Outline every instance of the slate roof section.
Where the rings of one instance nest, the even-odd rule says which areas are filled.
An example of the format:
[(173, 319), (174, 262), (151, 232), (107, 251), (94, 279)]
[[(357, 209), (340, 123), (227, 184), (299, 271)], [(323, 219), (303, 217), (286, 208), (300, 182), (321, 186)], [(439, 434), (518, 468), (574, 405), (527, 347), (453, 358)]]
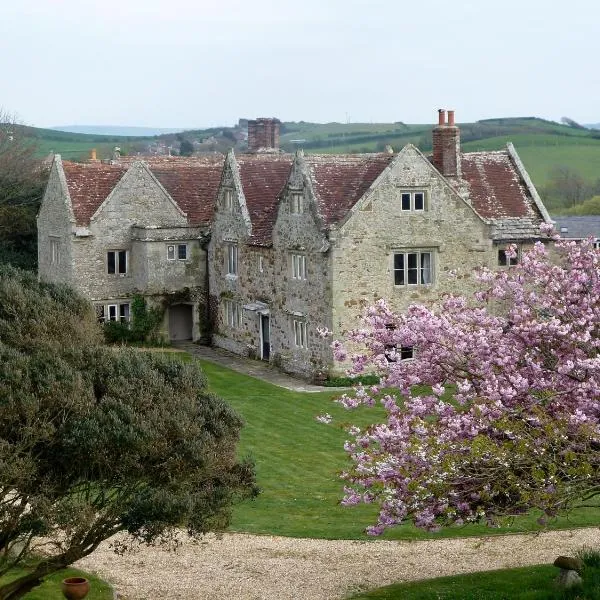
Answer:
[(555, 223), (555, 228), (562, 238), (567, 239), (585, 239), (591, 236), (596, 239), (600, 239), (600, 216), (592, 215), (584, 216), (551, 216)]
[(289, 177), (294, 156), (287, 154), (270, 155), (266, 154), (244, 155), (235, 158), (239, 168), (240, 179), (249, 214), (252, 224), (252, 235), (249, 241), (251, 245), (266, 246), (272, 244), (272, 233), (278, 210), (279, 196), (287, 182)]
[(507, 151), (488, 152), (465, 153), (461, 155), (462, 185), (459, 193), (468, 200), (480, 216), (487, 220), (491, 220), (511, 218), (542, 218), (535, 209), (530, 193), (521, 178)]
[(364, 194), (375, 180), (391, 162), (393, 155), (389, 154), (365, 154), (361, 155), (309, 155), (304, 158), (310, 172), (314, 191), (320, 205), (320, 211), (328, 226), (339, 222), (346, 216), (348, 212)]
[(100, 205), (107, 197), (126, 171), (127, 167), (120, 165), (110, 165), (99, 163), (75, 163), (63, 160), (62, 164), (66, 179), (76, 224), (82, 226), (88, 225), (91, 217)]
[[(150, 170), (180, 208), (187, 216), (190, 225), (208, 225), (212, 219), (217, 192), (220, 182), (225, 157), (219, 154), (214, 156), (185, 158), (173, 157), (144, 157), (143, 161), (149, 166)], [(124, 157), (109, 164), (100, 162), (82, 163), (62, 162), (77, 225), (84, 226), (88, 225), (91, 217), (108, 196), (131, 165), (135, 162), (140, 161), (140, 157)]]

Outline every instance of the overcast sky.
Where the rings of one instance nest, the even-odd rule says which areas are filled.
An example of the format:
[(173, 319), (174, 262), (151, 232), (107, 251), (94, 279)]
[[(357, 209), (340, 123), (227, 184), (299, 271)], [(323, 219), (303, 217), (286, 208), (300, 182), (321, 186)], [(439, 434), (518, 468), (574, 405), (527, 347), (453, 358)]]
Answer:
[(455, 108), (458, 122), (503, 116), (537, 116), (558, 120), (564, 115), (585, 123), (600, 121), (600, 4), (595, 0), (572, 0), (560, 3), (549, 0), (412, 0), (145, 0), (20, 0), (3, 3), (0, 18), (0, 59), (3, 77), (0, 87), (0, 108), (17, 115), (22, 122), (37, 126), (85, 124), (167, 127), (196, 127), (234, 124), (239, 117), (276, 116), (283, 120), (434, 123), (437, 108)]

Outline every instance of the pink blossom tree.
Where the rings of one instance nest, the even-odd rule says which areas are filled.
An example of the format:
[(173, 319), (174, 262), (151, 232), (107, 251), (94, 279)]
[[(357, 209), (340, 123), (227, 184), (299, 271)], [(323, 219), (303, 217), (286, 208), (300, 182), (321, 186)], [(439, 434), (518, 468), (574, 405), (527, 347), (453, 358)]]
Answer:
[[(378, 522), (367, 530), (375, 536), (388, 527), (408, 521), (431, 531), (443, 526), (473, 522), (497, 523), (500, 518), (520, 514), (535, 508), (542, 510), (541, 522), (579, 506), (600, 492), (600, 254), (589, 241), (581, 244), (558, 241), (550, 247), (540, 243), (523, 255), (520, 265), (497, 273), (484, 269), (479, 275), (484, 290), (472, 298), (445, 296), (435, 310), (413, 304), (405, 314), (393, 313), (383, 300), (367, 310), (364, 328), (353, 332), (348, 340), (365, 348), (364, 354), (351, 356), (353, 374), (375, 369), (382, 377), (380, 386), (362, 387), (338, 400), (348, 408), (381, 402), (386, 409), (387, 420), (364, 429), (349, 428), (352, 439), (345, 444), (353, 465), (343, 476), (347, 482), (343, 503), (376, 502), (380, 508)], [(347, 360), (343, 345), (335, 341), (333, 345), (337, 360)], [(413, 360), (401, 360), (401, 348), (415, 348)]]

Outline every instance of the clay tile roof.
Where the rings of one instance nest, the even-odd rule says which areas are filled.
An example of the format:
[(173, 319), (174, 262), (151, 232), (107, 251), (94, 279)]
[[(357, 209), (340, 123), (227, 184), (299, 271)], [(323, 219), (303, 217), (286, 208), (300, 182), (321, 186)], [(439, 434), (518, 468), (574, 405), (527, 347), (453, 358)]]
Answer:
[(184, 158), (174, 157), (123, 157), (117, 162), (109, 163), (72, 163), (64, 160), (63, 165), (75, 217), (78, 225), (88, 225), (91, 217), (117, 184), (125, 173), (134, 162), (142, 160), (148, 165), (151, 171), (181, 209), (188, 217), (188, 222), (192, 225), (207, 224), (212, 218), (217, 190), (219, 185), (224, 161), (223, 155)]
[(320, 203), (320, 211), (328, 225), (339, 222), (365, 193), (370, 186), (389, 164), (394, 156), (390, 154), (366, 154), (364, 155), (311, 155), (306, 157), (306, 162), (310, 170), (315, 193)]
[(192, 225), (209, 224), (213, 216), (217, 193), (221, 178), (224, 161), (224, 156), (222, 156), (191, 160), (181, 159), (177, 162), (168, 163), (168, 162), (147, 161), (151, 171), (177, 204), (188, 216), (188, 222)]
[(477, 152), (462, 154), (461, 158), (462, 180), (466, 187), (466, 192), (474, 208), (483, 218), (496, 219), (539, 216), (534, 209), (531, 197), (527, 189), (509, 155), (505, 150), (495, 152)]
[(62, 165), (66, 178), (69, 194), (71, 198), (74, 215), (77, 225), (88, 225), (91, 217), (106, 198), (127, 170), (125, 166), (99, 163), (76, 163), (63, 161)]
[(272, 241), (272, 231), (277, 215), (279, 195), (288, 180), (294, 156), (285, 154), (273, 155), (260, 155), (246, 155), (236, 158), (239, 168), (241, 183), (252, 224), (252, 236), (249, 242), (256, 245), (270, 245)]

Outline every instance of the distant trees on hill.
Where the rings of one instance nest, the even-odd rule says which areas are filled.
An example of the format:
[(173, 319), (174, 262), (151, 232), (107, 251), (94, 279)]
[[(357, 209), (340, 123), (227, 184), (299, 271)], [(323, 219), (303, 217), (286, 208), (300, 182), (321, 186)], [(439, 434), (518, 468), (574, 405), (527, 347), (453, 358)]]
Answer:
[(585, 212), (594, 209), (595, 204), (590, 202), (593, 197), (600, 195), (600, 177), (595, 181), (588, 181), (577, 171), (563, 165), (558, 165), (551, 168), (549, 181), (545, 187), (540, 190), (544, 201), (548, 208), (556, 212), (562, 212), (566, 214), (599, 214), (595, 212)]

